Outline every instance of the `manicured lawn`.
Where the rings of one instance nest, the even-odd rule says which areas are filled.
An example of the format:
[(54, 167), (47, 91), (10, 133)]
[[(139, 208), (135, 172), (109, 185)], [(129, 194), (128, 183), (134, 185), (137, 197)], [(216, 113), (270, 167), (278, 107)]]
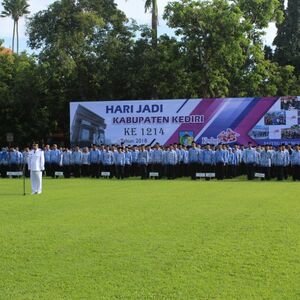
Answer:
[(245, 181), (205, 182), (185, 180), (166, 181), (57, 179), (45, 179), (43, 195), (22, 196), (22, 180), (1, 180), (0, 181), (0, 299), (167, 299), (300, 299), (300, 183), (286, 182), (249, 182)]

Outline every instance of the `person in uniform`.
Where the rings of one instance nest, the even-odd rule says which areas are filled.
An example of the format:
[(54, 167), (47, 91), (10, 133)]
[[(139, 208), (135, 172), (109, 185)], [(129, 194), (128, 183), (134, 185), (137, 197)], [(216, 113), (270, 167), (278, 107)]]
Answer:
[(244, 160), (245, 155), (245, 151), (246, 149), (244, 145), (240, 145), (239, 149), (241, 152), (241, 158), (239, 170), (239, 175), (247, 175), (246, 169), (245, 158)]
[(224, 144), (223, 143), (222, 147), (224, 158), (224, 163), (225, 161), (224, 168), (224, 178), (228, 178), (229, 177), (228, 172), (228, 167), (229, 153), (228, 146)]
[(235, 168), (237, 164), (237, 158), (234, 151), (234, 148), (229, 147), (228, 150), (229, 155), (228, 156), (228, 178), (231, 179), (236, 177), (236, 168)]
[[(210, 145), (208, 143), (205, 148), (201, 153), (202, 158), (201, 160), (203, 164), (203, 168), (202, 169), (203, 173), (211, 173), (213, 172), (213, 168), (215, 160), (215, 152), (213, 151), (212, 150)], [(204, 179), (209, 180), (211, 179), (207, 177)]]
[(132, 159), (131, 174), (132, 177), (137, 177), (139, 174), (138, 156), (139, 152), (138, 147), (135, 145), (134, 144), (131, 154), (132, 154), (132, 158), (130, 159)]
[(189, 153), (186, 146), (183, 146), (183, 150), (182, 148), (183, 154), (183, 175), (184, 177), (188, 177), (188, 173)]
[(72, 157), (72, 153), (68, 148), (64, 148), (62, 153), (61, 162), (62, 168), (64, 175), (65, 178), (70, 178), (71, 172)]
[(290, 157), (292, 172), (293, 181), (300, 180), (300, 147), (299, 145), (295, 145), (295, 149), (292, 152), (290, 156)]
[(89, 177), (90, 173), (90, 153), (88, 147), (84, 147), (82, 153), (82, 157), (81, 168), (82, 176), (85, 177)]
[(51, 176), (51, 167), (50, 154), (51, 152), (50, 145), (47, 144), (44, 148), (45, 164), (45, 176)]
[(219, 144), (215, 153), (216, 172), (216, 178), (219, 180), (223, 180), (225, 177), (225, 173), (226, 157), (226, 153), (224, 149), (223, 149), (221, 144)]
[(167, 177), (167, 151), (169, 150), (167, 146), (163, 147), (162, 148), (162, 161), (161, 174), (162, 172), (161, 178), (166, 177)]
[(290, 154), (288, 150), (283, 143), (282, 147), (283, 145), (283, 150), (285, 154), (285, 158), (284, 171), (284, 179), (286, 179), (287, 180), (289, 175), (290, 175), (289, 171), (290, 165)]
[(129, 177), (130, 177), (131, 170), (132, 158), (132, 154), (128, 147), (125, 147), (125, 160), (124, 177), (128, 178)]
[(238, 144), (235, 144), (234, 147), (234, 151), (233, 149), (234, 155), (236, 158), (236, 167), (235, 165), (236, 172), (236, 176), (240, 176), (242, 174), (241, 169), (242, 159), (243, 153)]
[(163, 173), (162, 170), (163, 156), (163, 152), (158, 143), (157, 143), (154, 148), (155, 149), (151, 152), (152, 160), (152, 170), (153, 172), (157, 172), (159, 174), (158, 178), (161, 178)]
[(196, 146), (196, 143), (194, 142), (192, 142), (192, 145), (188, 151), (189, 172), (190, 175), (192, 180), (196, 180), (196, 176), (198, 163), (199, 159), (199, 150)]
[(0, 175), (2, 179), (2, 171), (3, 173), (2, 168), (3, 168), (2, 159), (4, 155), (2, 154), (4, 153), (3, 148), (1, 152), (0, 150)]
[(184, 176), (185, 166), (184, 161), (184, 157), (185, 153), (184, 146), (183, 147), (180, 143), (178, 146), (178, 147), (180, 154), (179, 156), (178, 154), (179, 159), (178, 160), (179, 167), (177, 168), (179, 168), (179, 172), (178, 177), (180, 178)]
[(42, 171), (43, 173), (45, 167), (45, 163), (44, 152), (40, 149), (38, 148), (38, 144), (34, 143), (30, 152), (28, 156), (28, 168), (30, 172), (30, 176), (31, 184), (32, 194), (41, 194), (42, 192)]
[(1, 152), (0, 159), (0, 168), (1, 178), (6, 178), (7, 176), (7, 171), (9, 170), (8, 163), (9, 165), (8, 153), (8, 149), (4, 147)]
[(175, 166), (175, 174), (176, 178), (181, 177), (181, 171), (180, 164), (182, 160), (181, 154), (182, 156), (181, 150), (180, 150), (178, 145), (175, 143), (174, 142), (173, 146), (175, 153), (176, 151), (177, 158), (177, 162)]
[[(296, 145), (295, 146), (294, 148), (291, 144), (288, 144), (287, 148), (286, 149), (288, 153), (289, 157), (290, 158), (291, 158), (291, 156), (295, 149)], [(287, 168), (287, 172), (288, 176), (293, 176), (293, 174), (291, 162), (289, 158), (289, 162), (290, 162)]]
[(140, 170), (141, 175), (141, 179), (148, 179), (148, 172), (149, 156), (149, 152), (146, 150), (145, 145), (141, 145), (141, 149), (138, 154), (138, 162)]
[(110, 174), (110, 176), (108, 177), (112, 178), (113, 176), (113, 170), (115, 161), (114, 160), (114, 153), (110, 150), (109, 146), (106, 146), (104, 151), (102, 153), (101, 160), (103, 167), (104, 172), (109, 172)]
[(259, 160), (260, 170), (264, 175), (265, 173), (265, 178), (266, 180), (270, 180), (271, 178), (271, 170), (272, 158), (272, 154), (269, 150), (269, 146), (267, 144), (265, 147), (264, 145), (264, 150), (260, 152)]
[(196, 173), (203, 173), (204, 171), (204, 170), (203, 153), (205, 149), (205, 146), (197, 145), (198, 153), (199, 153), (198, 156), (198, 160), (196, 168)]
[(12, 172), (18, 171), (17, 164), (18, 166), (18, 154), (16, 150), (12, 147), (10, 147), (8, 153), (8, 159), (9, 171), (13, 171)]
[(79, 147), (80, 146), (76, 146), (73, 152), (72, 151), (72, 155), (73, 173), (75, 178), (80, 178), (81, 174), (82, 157), (82, 153)]
[(276, 171), (275, 160), (275, 156), (276, 152), (274, 146), (270, 145), (269, 146), (269, 151), (271, 154), (271, 179), (277, 178), (276, 177)]
[(16, 163), (17, 169), (15, 170), (20, 171), (23, 169), (24, 161), (23, 153), (20, 151), (19, 147), (16, 147), (15, 152), (16, 150), (17, 155), (16, 153), (17, 157), (17, 161)]
[(29, 153), (30, 151), (28, 147), (27, 147), (25, 148), (24, 149), (24, 150), (22, 154), (23, 158), (23, 163), (22, 161), (23, 166), (24, 174), (25, 172), (25, 177), (29, 178), (30, 176), (30, 174), (28, 168), (28, 159)]
[(248, 148), (244, 150), (243, 156), (243, 160), (245, 164), (247, 176), (248, 180), (253, 180), (254, 178), (254, 173), (255, 167), (258, 161), (258, 153), (257, 153), (255, 148), (253, 148), (251, 143), (249, 143), (248, 146)]
[(54, 144), (51, 151), (50, 152), (50, 165), (51, 175), (53, 179), (55, 176), (55, 172), (60, 171), (61, 153), (62, 152), (58, 149), (56, 144)]
[(116, 172), (115, 172), (117, 180), (118, 179), (124, 179), (124, 175), (125, 159), (125, 154), (123, 150), (123, 147), (119, 146), (121, 147), (118, 147), (117, 151), (114, 156), (115, 158), (115, 164)]
[(274, 163), (276, 167), (276, 176), (278, 181), (282, 181), (284, 178), (284, 168), (286, 165), (286, 154), (284, 150), (284, 146), (282, 144), (275, 153), (274, 158)]
[(170, 145), (169, 149), (166, 154), (167, 160), (167, 178), (170, 179), (175, 179), (176, 177), (176, 168), (178, 161), (178, 157), (175, 149), (174, 149), (173, 145)]
[(96, 145), (93, 145), (92, 149), (90, 152), (90, 159), (91, 177), (94, 178), (99, 178), (100, 174), (100, 169), (101, 153), (99, 149), (98, 149)]

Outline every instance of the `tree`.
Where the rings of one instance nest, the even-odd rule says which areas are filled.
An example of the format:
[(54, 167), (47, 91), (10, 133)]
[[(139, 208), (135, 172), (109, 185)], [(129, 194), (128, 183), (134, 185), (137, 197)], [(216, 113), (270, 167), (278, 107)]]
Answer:
[(268, 26), (270, 22), (274, 22), (281, 23), (283, 19), (283, 13), (281, 3), (282, 0), (236, 0), (234, 1), (241, 11), (243, 15), (244, 22), (248, 22), (251, 28), (247, 33), (248, 38), (252, 40), (253, 43), (261, 43), (261, 37), (265, 34), (265, 30)]
[[(37, 64), (34, 58), (23, 53), (20, 55), (12, 54), (5, 51), (0, 51), (0, 118), (2, 122), (0, 129), (0, 144), (4, 145), (6, 141), (6, 132), (13, 132), (15, 137), (15, 142), (21, 145), (25, 145), (34, 139), (41, 141), (46, 139), (51, 129), (50, 127), (51, 123), (49, 116), (50, 104), (47, 98), (47, 83), (44, 79), (43, 75), (41, 71), (41, 66)], [(0, 50), (2, 49), (0, 40)]]
[[(278, 65), (266, 59), (262, 39), (264, 28), (270, 21), (281, 18), (280, 3), (276, 0), (243, 0), (231, 1), (223, 0), (201, 1), (185, 0), (172, 2), (168, 4), (164, 15), (170, 27), (175, 29), (176, 34), (180, 40), (182, 57), (189, 77), (190, 94), (200, 97), (250, 96), (263, 96), (276, 95), (278, 91), (276, 76), (282, 74)], [(292, 74), (292, 69), (285, 69), (287, 73)]]
[(29, 19), (27, 31), (31, 48), (39, 51), (38, 58), (39, 63), (42, 67), (43, 77), (47, 82), (48, 90), (47, 99), (53, 104), (49, 106), (52, 123), (52, 132), (62, 132), (66, 134), (69, 132), (69, 125), (65, 119), (69, 112), (69, 103), (72, 99), (77, 100), (124, 99), (130, 97), (129, 74), (133, 42), (133, 32), (127, 22), (126, 16), (119, 10), (114, 2), (110, 0), (63, 0), (54, 2), (45, 10), (39, 12)]
[(206, 97), (219, 97), (228, 95), (231, 82), (234, 82), (235, 77), (239, 76), (238, 71), (242, 69), (250, 44), (245, 37), (245, 23), (241, 22), (242, 13), (234, 4), (229, 4), (224, 0), (216, 0), (218, 1), (207, 2), (185, 1), (185, 3), (178, 2), (172, 2), (167, 6), (164, 17), (166, 18), (170, 27), (175, 29), (176, 35), (181, 38), (181, 48), (182, 58), (186, 67), (187, 73), (190, 79), (190, 94)]
[[(278, 30), (277, 36), (275, 38), (273, 43), (276, 47), (275, 54), (275, 60), (281, 65), (285, 65), (289, 64), (294, 66), (298, 75), (300, 75), (300, 0), (289, 0), (288, 5), (286, 10), (284, 10), (285, 14), (285, 21), (281, 24), (277, 24)], [(282, 6), (284, 9), (284, 1), (282, 0)]]
[(152, 31), (151, 34), (152, 38), (151, 43), (152, 41), (152, 47), (155, 48), (157, 47), (158, 29), (158, 7), (157, 0), (145, 0), (145, 12), (151, 11), (152, 15), (151, 24)]
[(15, 40), (15, 36), (16, 34), (17, 42), (17, 55), (19, 52), (19, 31), (18, 27), (19, 19), (23, 16), (30, 13), (28, 9), (29, 5), (26, 0), (3, 0), (2, 4), (4, 8), (4, 9), (1, 14), (1, 17), (8, 17), (8, 16), (12, 17), (14, 23), (13, 24), (13, 31), (12, 46), (12, 50), (14, 51)]
[(158, 7), (157, 0), (146, 0), (145, 5), (145, 12), (149, 11), (150, 10), (152, 14), (152, 27), (151, 25), (152, 31), (152, 44), (153, 48), (156, 48), (157, 46), (158, 28)]

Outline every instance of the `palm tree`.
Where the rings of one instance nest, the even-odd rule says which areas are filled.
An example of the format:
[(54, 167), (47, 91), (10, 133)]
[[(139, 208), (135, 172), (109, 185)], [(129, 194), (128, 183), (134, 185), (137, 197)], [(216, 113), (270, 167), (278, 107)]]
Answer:
[(152, 13), (152, 45), (155, 49), (157, 46), (157, 39), (158, 17), (158, 9), (157, 0), (146, 0), (145, 5), (145, 12), (148, 12), (150, 9)]
[(1, 14), (1, 17), (8, 17), (8, 16), (12, 17), (13, 21), (14, 21), (13, 28), (12, 49), (14, 52), (15, 39), (15, 35), (17, 38), (17, 53), (19, 53), (19, 37), (18, 22), (21, 17), (27, 14), (29, 14), (29, 10), (28, 9), (29, 5), (26, 0), (3, 0), (2, 3), (4, 9)]

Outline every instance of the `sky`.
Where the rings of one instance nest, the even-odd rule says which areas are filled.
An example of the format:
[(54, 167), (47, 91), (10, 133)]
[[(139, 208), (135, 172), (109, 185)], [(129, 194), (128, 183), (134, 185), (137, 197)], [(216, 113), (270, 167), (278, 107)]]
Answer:
[[(132, 18), (136, 20), (140, 24), (151, 24), (151, 14), (144, 11), (144, 0), (115, 0), (120, 10), (124, 11), (128, 18)], [(12, 43), (12, 29), (13, 23), (10, 18), (0, 18), (0, 39), (4, 39), (4, 47), (11, 47)], [(158, 27), (159, 34), (167, 33), (168, 34), (172, 34), (172, 30), (168, 28), (165, 22), (162, 18), (164, 8), (169, 1), (170, 0), (158, 0), (159, 16), (159, 29)], [(47, 9), (47, 6), (56, 0), (29, 0), (28, 2), (30, 5), (30, 16), (37, 12), (41, 10)], [(30, 52), (30, 50), (27, 45), (27, 38), (25, 32), (25, 18), (22, 18), (19, 23), (20, 51), (26, 50)], [(276, 34), (276, 28), (274, 24), (271, 24), (267, 31), (265, 39), (265, 43), (271, 46), (274, 38)], [(0, 3), (0, 12), (3, 8)]]

